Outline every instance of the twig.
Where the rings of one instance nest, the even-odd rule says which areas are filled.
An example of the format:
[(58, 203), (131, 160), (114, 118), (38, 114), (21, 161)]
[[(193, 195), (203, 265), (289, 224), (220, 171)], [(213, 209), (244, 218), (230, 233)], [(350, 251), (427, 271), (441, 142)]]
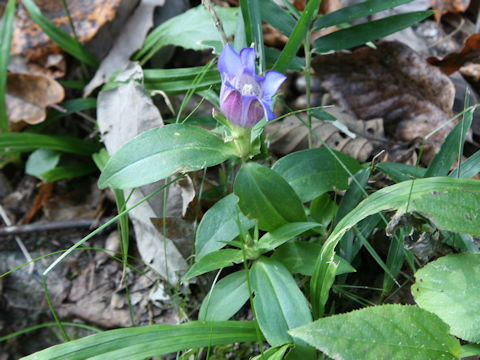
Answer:
[[(69, 229), (74, 228), (89, 228), (95, 225), (98, 221), (95, 219), (75, 219), (77, 220), (60, 221), (44, 223), (24, 224), (26, 225), (11, 226), (7, 223), (7, 227), (0, 228), (0, 237), (5, 237), (15, 235), (32, 233), (48, 231), (57, 231)], [(108, 220), (101, 220), (100, 225), (106, 222)]]
[(227, 38), (223, 28), (223, 25), (221, 21), (215, 11), (212, 5), (210, 0), (202, 0), (202, 4), (203, 4), (210, 14), (219, 33), (223, 46), (227, 46)]
[[(22, 241), (18, 236), (14, 236), (15, 240), (21, 251), (28, 263), (30, 261), (28, 273), (30, 276), (33, 272), (34, 268), (34, 263), (32, 260), (32, 258), (29, 253)], [(7, 226), (8, 227), (6, 228), (11, 227), (11, 223), (3, 207), (3, 206), (0, 205), (0, 215)]]

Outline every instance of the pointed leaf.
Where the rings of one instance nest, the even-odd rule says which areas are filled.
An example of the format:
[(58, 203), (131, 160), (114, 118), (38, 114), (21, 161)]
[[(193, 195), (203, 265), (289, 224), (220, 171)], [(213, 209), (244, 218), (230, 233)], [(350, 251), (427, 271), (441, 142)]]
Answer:
[(281, 345), (292, 341), (291, 337), (287, 334), (287, 330), (301, 325), (310, 323), (312, 320), (309, 308), (306, 300), (289, 271), (279, 262), (266, 258), (262, 258), (256, 261), (252, 267), (250, 274), (253, 288), (255, 292), (254, 302), (257, 318), (260, 328), (270, 345), (275, 346)]
[(226, 267), (239, 263), (243, 261), (243, 255), (241, 250), (229, 249), (225, 249), (212, 252), (207, 254), (194, 264), (184, 276), (184, 279), (192, 278), (203, 274), (207, 272)]
[(344, 314), (332, 316), (318, 320), (310, 324), (288, 331), (291, 335), (309, 343), (333, 358), (347, 360), (394, 359), (414, 359), (418, 360), (445, 359), (459, 359), (460, 345), (458, 340), (448, 334), (448, 326), (441, 321), (438, 317), (422, 309), (412, 306), (388, 305), (371, 307)]
[(285, 224), (292, 222), (305, 222), (307, 220), (303, 206), (300, 200), (294, 191), (286, 181), (276, 172), (268, 168), (252, 162), (244, 165), (238, 173), (234, 185), (234, 193), (239, 197), (239, 205), (243, 213), (251, 219), (258, 219), (259, 228), (267, 231), (271, 231)]
[(186, 172), (199, 170), (206, 167), (216, 165), (234, 155), (234, 149), (232, 143), (226, 143), (221, 139), (204, 129), (189, 125), (173, 124), (146, 131), (126, 143), (111, 157), (101, 175), (98, 183), (100, 188), (113, 187), (119, 189), (137, 187), (166, 178), (177, 172)]
[(480, 254), (463, 253), (447, 255), (426, 265), (415, 273), (416, 282), (411, 289), (416, 302), (423, 308), (437, 315), (450, 326), (452, 334), (464, 340), (480, 343), (480, 293)]

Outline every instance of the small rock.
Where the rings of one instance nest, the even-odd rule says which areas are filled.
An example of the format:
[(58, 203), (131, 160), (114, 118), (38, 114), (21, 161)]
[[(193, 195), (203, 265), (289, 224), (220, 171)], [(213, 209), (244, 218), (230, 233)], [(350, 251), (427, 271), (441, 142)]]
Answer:
[[(295, 81), (295, 86), (297, 90), (301, 93), (305, 93), (306, 89), (306, 80), (304, 75), (300, 75)], [(311, 92), (321, 92), (322, 88), (321, 83), (319, 79), (313, 76), (311, 76), (310, 81), (310, 86)]]

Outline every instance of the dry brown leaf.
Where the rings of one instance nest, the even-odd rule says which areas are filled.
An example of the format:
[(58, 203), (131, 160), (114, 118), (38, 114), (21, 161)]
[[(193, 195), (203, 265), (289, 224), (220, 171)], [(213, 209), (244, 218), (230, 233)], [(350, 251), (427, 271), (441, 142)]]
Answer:
[(28, 213), (26, 214), (23, 222), (26, 224), (30, 223), (31, 220), (39, 210), (43, 207), (50, 195), (52, 191), (53, 187), (53, 183), (44, 183), (39, 186), (38, 192), (34, 199), (32, 206), (32, 207)]
[[(352, 132), (356, 134), (355, 138), (350, 137), (341, 131), (330, 122), (312, 118), (312, 131), (316, 133), (325, 143), (333, 149), (344, 153), (364, 163), (372, 154), (378, 142), (383, 140), (383, 127), (381, 119), (374, 119), (367, 121), (363, 121), (356, 119), (350, 115), (333, 108), (328, 108), (327, 111), (343, 124)], [(270, 151), (277, 156), (284, 156), (292, 152), (308, 148), (308, 128), (294, 116), (289, 116), (282, 120), (270, 125), (265, 128)], [(313, 141), (313, 147), (321, 147), (321, 142), (314, 136)], [(301, 116), (305, 121), (305, 115)]]
[(435, 18), (437, 22), (440, 22), (441, 17), (445, 14), (450, 12), (453, 13), (465, 12), (470, 4), (470, 0), (431, 0), (431, 4), (432, 8), (436, 11), (435, 14)]
[(480, 33), (476, 33), (469, 36), (466, 40), (463, 49), (458, 53), (451, 53), (447, 55), (441, 60), (436, 57), (430, 57), (426, 60), (431, 64), (437, 66), (447, 75), (449, 75), (453, 73), (463, 66), (466, 63), (480, 56)]
[[(117, 10), (123, 0), (67, 0), (66, 2), (72, 18), (77, 36), (80, 42), (87, 42), (93, 38), (101, 27), (115, 18)], [(59, 47), (53, 42), (47, 36), (41, 29), (30, 17), (27, 11), (21, 5), (17, 12), (12, 37), (11, 54), (21, 54), (30, 59), (35, 59), (50, 53), (57, 53), (61, 51)], [(71, 34), (68, 18), (61, 1), (53, 0), (36, 0), (35, 2), (43, 14), (59, 27), (67, 33)]]
[(455, 124), (453, 121), (445, 125), (453, 115), (452, 108), (455, 92), (454, 86), (450, 79), (438, 69), (426, 63), (422, 57), (400, 42), (380, 42), (375, 50), (369, 47), (363, 47), (351, 53), (338, 53), (316, 57), (313, 61), (313, 67), (324, 88), (330, 92), (335, 102), (361, 119), (384, 118), (385, 133), (396, 140), (408, 142), (418, 137), (424, 137), (431, 132), (441, 126), (446, 125), (429, 138), (424, 160), (428, 161)]
[[(321, 14), (326, 14), (337, 10), (341, 8), (342, 6), (342, 1), (340, 0), (323, 0), (320, 5), (319, 12)], [(293, 0), (293, 4), (297, 9), (298, 10), (302, 11), (304, 10), (306, 1), (304, 0)]]
[(119, 33), (109, 53), (102, 61), (94, 76), (84, 89), (83, 96), (86, 97), (96, 88), (106, 82), (116, 71), (124, 69), (128, 63), (130, 57), (135, 51), (140, 49), (146, 36), (148, 31), (153, 26), (153, 15), (154, 11), (157, 6), (163, 6), (165, 0), (142, 0), (133, 13), (128, 19), (120, 34)]
[(10, 123), (18, 123), (23, 121), (29, 124), (36, 124), (45, 120), (46, 114), (46, 107), (50, 105), (56, 104), (63, 100), (65, 94), (62, 86), (54, 80), (44, 75), (9, 73), (7, 77), (6, 97), (7, 117)]

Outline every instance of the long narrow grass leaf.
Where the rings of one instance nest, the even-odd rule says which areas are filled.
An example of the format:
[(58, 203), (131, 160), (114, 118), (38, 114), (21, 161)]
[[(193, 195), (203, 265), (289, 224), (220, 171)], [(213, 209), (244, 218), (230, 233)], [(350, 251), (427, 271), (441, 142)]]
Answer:
[(366, 23), (357, 25), (344, 29), (333, 32), (314, 41), (314, 53), (322, 53), (347, 49), (364, 44), (368, 42), (377, 40), (391, 34), (413, 25), (433, 14), (433, 11), (420, 11), (396, 15)]
[(132, 360), (149, 358), (187, 349), (205, 347), (240, 342), (253, 342), (257, 340), (254, 322), (227, 321), (223, 322), (208, 322), (194, 321), (179, 325), (154, 325), (106, 331), (73, 341), (54, 346), (23, 358), (25, 360), (64, 360), (97, 359), (108, 360), (127, 359)]
[(354, 20), (362, 18), (376, 13), (385, 10), (413, 1), (411, 0), (370, 0), (345, 7), (333, 12), (327, 14), (323, 16), (314, 23), (313, 30), (315, 31), (332, 26), (348, 23)]
[(10, 47), (13, 28), (13, 22), (15, 14), (16, 0), (9, 0), (4, 10), (4, 13), (0, 25), (0, 128), (1, 132), (8, 132), (8, 121), (6, 111), (5, 95), (6, 91), (7, 73), (7, 67), (9, 62), (10, 52)]
[(90, 155), (99, 150), (100, 148), (100, 144), (94, 143), (71, 137), (65, 136), (48, 135), (29, 133), (23, 132), (25, 133), (14, 133), (0, 134), (0, 148), (8, 148), (12, 152), (26, 152), (41, 148), (55, 150), (83, 155)]
[(291, 62), (295, 56), (305, 38), (307, 33), (310, 29), (310, 25), (317, 15), (321, 0), (310, 0), (307, 5), (295, 27), (291, 35), (280, 56), (274, 66), (273, 69), (279, 72), (285, 72)]
[(264, 21), (272, 26), (285, 36), (289, 36), (293, 31), (295, 27), (296, 23), (295, 19), (284, 9), (271, 0), (262, 0), (259, 4), (261, 16)]
[(53, 22), (43, 15), (38, 7), (33, 0), (23, 0), (22, 3), (32, 18), (49, 37), (54, 42), (61, 48), (68, 53), (83, 62), (94, 67), (98, 67), (98, 63), (91, 53), (86, 50), (79, 42), (79, 41), (56, 26)]
[(247, 44), (253, 43), (254, 47), (259, 70), (259, 74), (263, 72), (265, 68), (265, 64), (264, 47), (263, 36), (262, 21), (260, 11), (259, 1), (265, 1), (263, 0), (240, 0), (242, 15), (244, 20), (247, 37)]

